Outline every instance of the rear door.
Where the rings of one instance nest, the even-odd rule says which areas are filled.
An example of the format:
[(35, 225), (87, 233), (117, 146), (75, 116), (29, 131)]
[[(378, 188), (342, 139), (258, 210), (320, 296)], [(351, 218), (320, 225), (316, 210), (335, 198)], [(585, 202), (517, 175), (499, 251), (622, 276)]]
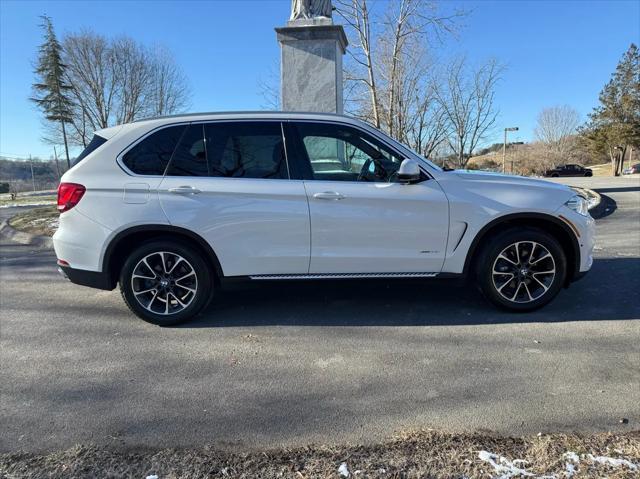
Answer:
[(206, 123), (192, 123), (185, 132), (172, 156), (159, 189), (160, 201), (171, 224), (194, 231), (208, 241), (217, 255), (225, 276), (238, 276), (268, 274), (296, 274), (307, 273), (310, 253), (310, 230), (308, 204), (302, 180), (290, 180), (288, 169), (282, 126), (279, 121), (219, 121)]
[(403, 157), (365, 132), (350, 126), (325, 122), (300, 122), (291, 122), (288, 132), (297, 149), (289, 149), (290, 159), (295, 155), (296, 163), (302, 173), (309, 202), (311, 221), (311, 249), (310, 274), (351, 273), (440, 273), (444, 259), (448, 232), (448, 201), (437, 182), (426, 175), (420, 183), (408, 185), (397, 182), (396, 173)]

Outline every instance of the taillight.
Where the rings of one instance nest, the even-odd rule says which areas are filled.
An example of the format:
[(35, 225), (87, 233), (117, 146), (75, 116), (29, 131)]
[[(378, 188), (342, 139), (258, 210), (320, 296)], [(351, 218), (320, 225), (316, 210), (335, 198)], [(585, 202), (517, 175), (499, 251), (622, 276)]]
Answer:
[(83, 185), (72, 183), (61, 183), (58, 188), (57, 208), (60, 213), (65, 212), (69, 210), (78, 204), (87, 189)]

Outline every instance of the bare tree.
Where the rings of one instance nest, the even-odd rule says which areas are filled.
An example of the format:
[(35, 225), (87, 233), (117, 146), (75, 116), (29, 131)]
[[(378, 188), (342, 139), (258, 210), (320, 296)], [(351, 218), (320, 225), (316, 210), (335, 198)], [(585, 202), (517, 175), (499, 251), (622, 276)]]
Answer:
[(383, 14), (373, 15), (366, 0), (336, 0), (337, 11), (346, 23), (351, 45), (345, 69), (347, 111), (383, 129), (399, 140), (408, 143), (422, 154), (430, 154), (443, 141), (446, 128), (441, 109), (435, 100), (434, 91), (434, 63), (431, 56), (427, 54), (434, 42), (441, 40), (442, 35), (454, 32), (456, 19), (465, 13), (457, 11), (451, 14), (439, 14), (436, 3), (423, 0), (397, 0), (390, 2)]
[(74, 103), (73, 124), (76, 134), (82, 136), (81, 142), (87, 144), (87, 130), (81, 123), (88, 123), (91, 131), (107, 127), (115, 122), (113, 114), (117, 86), (114, 74), (114, 63), (113, 52), (106, 37), (88, 31), (84, 31), (78, 34), (67, 35), (64, 39), (64, 58), (67, 65), (68, 82), (72, 87), (72, 92)]
[(434, 95), (426, 95), (421, 98), (416, 98), (416, 113), (414, 117), (414, 121), (408, 126), (407, 137), (407, 141), (414, 150), (425, 157), (432, 158), (440, 146), (446, 141), (448, 133), (448, 127), (444, 110), (438, 103)]
[(481, 143), (491, 131), (495, 124), (498, 112), (494, 103), (495, 87), (500, 78), (503, 69), (495, 60), (491, 60), (477, 68), (473, 69), (468, 66), (465, 58), (454, 60), (449, 69), (444, 85), (438, 87), (436, 91), (438, 99), (450, 128), (450, 134), (447, 141), (456, 158), (456, 166), (462, 168), (466, 166), (473, 152)]
[(150, 95), (148, 96), (151, 83), (151, 64), (146, 50), (132, 39), (127, 37), (123, 37), (116, 40), (111, 46), (112, 56), (113, 75), (115, 87), (115, 110), (116, 123), (126, 123), (147, 115), (150, 105)]
[(547, 155), (552, 158), (553, 163), (560, 161), (565, 161), (571, 157), (576, 145), (577, 138), (576, 134), (580, 121), (580, 116), (578, 112), (567, 104), (563, 106), (556, 106), (543, 109), (539, 114), (537, 118), (537, 124), (534, 131), (536, 137), (545, 147)]
[(148, 101), (150, 107), (149, 116), (158, 116), (170, 114), (184, 110), (188, 106), (190, 93), (188, 88), (186, 79), (180, 68), (176, 64), (170, 52), (166, 49), (158, 46), (151, 57), (149, 94)]
[(127, 37), (111, 40), (90, 31), (66, 36), (63, 42), (67, 81), (71, 88), (71, 96), (73, 103), (71, 136), (74, 144), (87, 146), (92, 131), (150, 116), (165, 115), (182, 111), (188, 103), (189, 91), (185, 78), (168, 51), (161, 48), (149, 49)]
[(276, 110), (281, 109), (281, 96), (280, 85), (281, 81), (279, 68), (279, 64), (276, 62), (270, 66), (266, 74), (258, 79), (258, 87), (264, 102), (261, 106), (263, 109)]
[[(353, 82), (363, 85), (368, 95), (368, 105), (360, 106), (360, 116), (369, 117), (375, 127), (380, 128), (381, 120), (378, 97), (378, 87), (376, 81), (376, 74), (374, 70), (374, 57), (372, 39), (372, 23), (367, 0), (335, 0), (337, 12), (346, 22), (350, 36), (351, 48), (346, 50), (354, 64), (353, 72), (347, 72), (344, 79), (348, 82)], [(363, 69), (365, 73), (360, 73)]]

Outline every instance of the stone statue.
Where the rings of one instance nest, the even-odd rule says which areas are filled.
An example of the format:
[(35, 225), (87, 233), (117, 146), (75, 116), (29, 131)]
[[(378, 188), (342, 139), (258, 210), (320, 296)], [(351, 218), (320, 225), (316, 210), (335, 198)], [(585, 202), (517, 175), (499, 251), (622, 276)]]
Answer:
[(332, 7), (331, 0), (292, 0), (290, 21), (301, 19), (308, 19), (320, 17), (325, 18), (332, 18)]

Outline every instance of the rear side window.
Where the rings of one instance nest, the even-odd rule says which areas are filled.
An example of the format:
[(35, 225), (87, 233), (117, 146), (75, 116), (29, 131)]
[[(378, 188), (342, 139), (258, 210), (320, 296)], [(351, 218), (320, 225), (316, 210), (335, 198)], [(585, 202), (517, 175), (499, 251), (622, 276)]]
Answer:
[(208, 176), (209, 172), (206, 154), (204, 136), (204, 128), (203, 124), (193, 124), (188, 127), (174, 152), (166, 174), (169, 176)]
[(279, 122), (216, 122), (205, 125), (206, 148), (209, 165), (210, 176), (223, 177), (271, 179), (289, 179), (281, 127)]
[(124, 155), (122, 161), (132, 172), (142, 175), (163, 175), (165, 170), (174, 151), (187, 127), (184, 125), (180, 125), (160, 129), (153, 133), (138, 143)]
[(108, 141), (104, 138), (98, 135), (94, 135), (90, 142), (81, 153), (78, 157), (76, 157), (72, 163), (72, 166), (74, 166), (84, 159), (87, 156), (98, 148), (102, 145)]

